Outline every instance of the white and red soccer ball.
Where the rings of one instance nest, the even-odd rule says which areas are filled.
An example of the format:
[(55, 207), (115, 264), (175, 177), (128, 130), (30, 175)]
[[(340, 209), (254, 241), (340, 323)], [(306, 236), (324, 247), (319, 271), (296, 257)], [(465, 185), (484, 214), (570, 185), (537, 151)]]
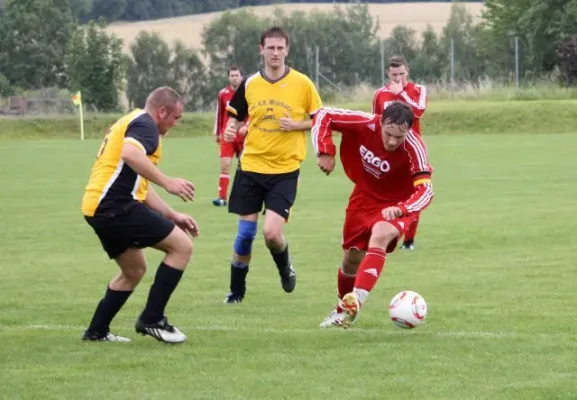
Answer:
[(394, 324), (399, 327), (405, 329), (412, 329), (424, 323), (427, 313), (427, 305), (423, 297), (416, 292), (407, 290), (399, 293), (393, 297), (389, 305), (389, 315)]

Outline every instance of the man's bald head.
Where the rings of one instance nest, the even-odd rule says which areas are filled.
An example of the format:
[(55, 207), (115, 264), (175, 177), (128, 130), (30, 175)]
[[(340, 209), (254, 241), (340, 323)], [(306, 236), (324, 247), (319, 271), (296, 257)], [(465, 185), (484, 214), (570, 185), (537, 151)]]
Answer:
[(178, 103), (183, 103), (183, 98), (177, 91), (172, 88), (168, 87), (159, 87), (151, 92), (148, 97), (146, 101), (146, 107), (150, 106), (152, 108), (158, 108), (163, 107), (167, 109), (171, 109)]
[(161, 134), (162, 135), (166, 134), (169, 129), (175, 125), (178, 120), (182, 117), (184, 101), (181, 95), (175, 90), (169, 87), (159, 87), (150, 93), (146, 101), (145, 111), (153, 118), (157, 125)]

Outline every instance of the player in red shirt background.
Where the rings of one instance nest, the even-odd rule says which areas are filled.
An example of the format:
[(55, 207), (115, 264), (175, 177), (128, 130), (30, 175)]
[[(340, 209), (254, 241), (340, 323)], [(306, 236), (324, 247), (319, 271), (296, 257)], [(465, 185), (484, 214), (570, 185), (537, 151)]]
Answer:
[(369, 293), (375, 286), (384, 266), (386, 255), (393, 252), (399, 239), (404, 235), (413, 216), (428, 206), (433, 198), (431, 175), (433, 170), (429, 163), (426, 147), (420, 136), (411, 130), (414, 116), (410, 106), (400, 102), (394, 102), (386, 107), (382, 115), (332, 108), (321, 108), (315, 116), (312, 131), (312, 138), (320, 169), (328, 175), (334, 170), (336, 149), (332, 137), (333, 130), (341, 132), (340, 157), (345, 173), (354, 184), (346, 210), (342, 240), (343, 256), (342, 265), (338, 272), (337, 283), (339, 301), (333, 312), (321, 323), (321, 327), (339, 326), (348, 327), (356, 318), (361, 307), (366, 301)]
[(243, 79), (241, 69), (235, 66), (231, 66), (228, 70), (228, 75), (229, 85), (221, 90), (218, 95), (214, 131), (216, 141), (220, 146), (220, 170), (218, 192), (218, 198), (212, 201), (214, 206), (224, 206), (227, 204), (228, 190), (230, 179), (230, 168), (233, 156), (239, 158), (243, 148), (244, 140), (247, 130), (246, 122), (240, 128), (234, 141), (228, 142), (222, 138), (229, 118), (226, 108)]
[[(401, 56), (393, 56), (388, 63), (387, 72), (389, 79), (389, 83), (375, 92), (373, 103), (373, 113), (377, 114), (381, 114), (388, 105), (395, 101), (406, 102), (412, 109), (415, 119), (411, 128), (414, 133), (421, 135), (420, 120), (426, 109), (428, 100), (425, 86), (413, 83), (409, 79), (409, 69), (406, 60)], [(401, 248), (405, 249), (414, 250), (414, 239), (416, 235), (420, 215), (416, 213), (407, 230), (404, 242)]]

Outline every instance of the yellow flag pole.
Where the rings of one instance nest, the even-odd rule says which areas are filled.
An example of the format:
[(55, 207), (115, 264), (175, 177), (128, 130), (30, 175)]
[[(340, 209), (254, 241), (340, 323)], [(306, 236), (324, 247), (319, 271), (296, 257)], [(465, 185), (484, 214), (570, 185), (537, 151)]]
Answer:
[(84, 140), (84, 128), (83, 111), (82, 98), (81, 93), (82, 92), (78, 91), (72, 97), (73, 104), (79, 107), (80, 128), (81, 140)]
[(83, 111), (83, 107), (82, 103), (80, 103), (79, 110), (80, 122), (80, 126), (81, 140), (84, 140), (84, 130)]

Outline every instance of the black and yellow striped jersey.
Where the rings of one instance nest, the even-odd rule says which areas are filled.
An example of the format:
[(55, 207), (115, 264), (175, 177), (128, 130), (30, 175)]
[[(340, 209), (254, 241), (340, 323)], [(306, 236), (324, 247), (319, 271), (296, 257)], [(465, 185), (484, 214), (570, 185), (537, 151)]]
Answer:
[(122, 152), (124, 143), (130, 143), (142, 150), (153, 164), (157, 165), (161, 156), (162, 145), (158, 128), (152, 118), (144, 110), (136, 109), (118, 120), (110, 129), (103, 141), (98, 152), (96, 160), (92, 168), (89, 181), (86, 187), (82, 202), (82, 213), (87, 216), (113, 211), (131, 202), (137, 201), (141, 202), (146, 199), (148, 187), (148, 181), (139, 175), (122, 160)]

